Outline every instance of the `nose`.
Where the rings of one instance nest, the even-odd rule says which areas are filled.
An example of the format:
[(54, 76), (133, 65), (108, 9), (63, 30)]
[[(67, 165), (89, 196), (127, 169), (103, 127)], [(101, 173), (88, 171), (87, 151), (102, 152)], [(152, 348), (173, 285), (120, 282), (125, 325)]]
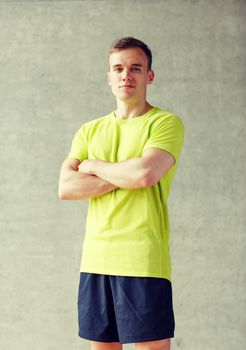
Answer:
[(122, 75), (123, 81), (127, 81), (127, 80), (131, 79), (131, 77), (130, 70), (125, 69), (125, 71), (124, 69)]

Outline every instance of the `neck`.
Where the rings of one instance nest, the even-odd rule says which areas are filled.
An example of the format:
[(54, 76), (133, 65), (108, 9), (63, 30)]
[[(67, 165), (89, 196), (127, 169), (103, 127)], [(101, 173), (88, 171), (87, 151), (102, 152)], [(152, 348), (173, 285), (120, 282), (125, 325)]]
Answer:
[(114, 112), (115, 116), (124, 119), (129, 119), (140, 116), (144, 114), (154, 106), (151, 105), (145, 100), (137, 104), (132, 103), (132, 104), (127, 103), (123, 102), (125, 101), (117, 100), (117, 108)]

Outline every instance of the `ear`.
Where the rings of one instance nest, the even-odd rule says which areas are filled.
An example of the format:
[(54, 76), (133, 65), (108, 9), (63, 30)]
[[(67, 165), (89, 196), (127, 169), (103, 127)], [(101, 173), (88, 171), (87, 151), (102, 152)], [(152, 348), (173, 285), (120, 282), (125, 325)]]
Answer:
[(153, 82), (154, 78), (154, 71), (152, 70), (151, 69), (148, 73), (148, 84), (151, 84)]

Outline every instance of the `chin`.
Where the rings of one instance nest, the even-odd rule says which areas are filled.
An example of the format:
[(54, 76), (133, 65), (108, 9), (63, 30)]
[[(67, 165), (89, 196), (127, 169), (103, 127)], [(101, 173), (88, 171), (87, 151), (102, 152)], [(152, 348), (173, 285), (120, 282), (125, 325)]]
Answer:
[(136, 94), (132, 92), (127, 92), (123, 91), (119, 93), (118, 92), (117, 97), (121, 98), (125, 98), (123, 97), (128, 98), (130, 96), (136, 96)]
[(120, 95), (116, 96), (119, 100), (125, 101), (129, 100), (129, 101), (135, 96), (131, 96), (128, 94), (118, 94)]

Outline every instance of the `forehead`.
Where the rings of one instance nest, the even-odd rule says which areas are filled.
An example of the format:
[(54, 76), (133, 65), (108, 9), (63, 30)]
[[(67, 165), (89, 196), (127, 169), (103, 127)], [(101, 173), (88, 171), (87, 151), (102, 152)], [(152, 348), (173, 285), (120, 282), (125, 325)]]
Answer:
[(125, 49), (122, 49), (118, 51), (112, 53), (109, 57), (109, 62), (111, 67), (114, 65), (126, 65), (140, 64), (144, 66), (145, 67), (147, 67), (147, 58), (143, 50), (139, 48), (129, 48)]

